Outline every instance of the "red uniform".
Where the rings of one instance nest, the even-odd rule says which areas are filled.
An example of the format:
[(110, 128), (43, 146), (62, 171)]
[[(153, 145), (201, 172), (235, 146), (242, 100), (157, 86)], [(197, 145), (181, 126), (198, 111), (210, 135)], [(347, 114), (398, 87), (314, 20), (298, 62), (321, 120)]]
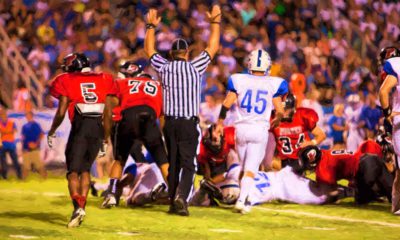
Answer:
[(297, 154), (299, 150), (299, 147), (302, 142), (310, 139), (309, 134), (316, 126), (319, 119), (317, 114), (314, 110), (306, 108), (297, 108), (293, 116), (293, 120), (290, 122), (286, 122), (282, 121), (279, 126), (275, 128), (270, 130), (274, 135), (276, 140), (278, 155), (281, 160), (288, 159), (297, 159)]
[(72, 121), (74, 117), (75, 107), (76, 104), (81, 103), (91, 104), (96, 103), (104, 103), (107, 95), (111, 93), (115, 87), (113, 78), (110, 74), (102, 73), (95, 73), (91, 72), (87, 73), (76, 72), (72, 73), (64, 73), (57, 76), (52, 83), (50, 92), (53, 97), (59, 98), (61, 96), (67, 96), (70, 102), (68, 108), (68, 110), (70, 121)]
[(316, 178), (317, 182), (320, 182), (333, 185), (336, 185), (337, 181), (343, 179), (350, 180), (354, 180), (355, 177), (358, 170), (359, 162), (362, 155), (367, 154), (375, 154), (382, 158), (382, 154), (380, 146), (375, 142), (371, 140), (367, 140), (362, 143), (359, 147), (356, 153), (347, 152), (344, 150), (322, 150), (322, 156), (320, 161), (317, 166), (316, 171)]
[(118, 94), (120, 101), (121, 111), (136, 106), (145, 105), (151, 107), (155, 112), (157, 117), (159, 117), (161, 113), (162, 105), (162, 88), (160, 82), (147, 78), (141, 77), (132, 78), (120, 79), (116, 81), (117, 83)]
[(207, 150), (207, 149), (201, 141), (200, 146), (200, 152), (198, 156), (198, 160), (200, 164), (204, 164), (211, 160), (216, 163), (219, 164), (225, 162), (227, 159), (228, 154), (230, 151), (235, 149), (235, 128), (233, 127), (225, 127), (224, 130), (224, 145), (222, 150), (219, 154), (215, 156), (214, 154)]

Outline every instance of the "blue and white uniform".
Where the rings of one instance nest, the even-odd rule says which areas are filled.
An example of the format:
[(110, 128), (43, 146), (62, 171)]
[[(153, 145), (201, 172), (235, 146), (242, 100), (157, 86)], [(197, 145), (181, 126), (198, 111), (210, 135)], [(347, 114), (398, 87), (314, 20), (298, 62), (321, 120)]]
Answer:
[(255, 183), (249, 194), (250, 202), (254, 205), (270, 202), (276, 200), (302, 204), (324, 204), (327, 200), (328, 189), (323, 193), (315, 193), (312, 191), (310, 186), (311, 180), (300, 176), (294, 173), (291, 167), (288, 166), (277, 172), (258, 172), (255, 178)]
[[(398, 83), (394, 92), (392, 96), (392, 112), (395, 114), (400, 114), (400, 78), (399, 80), (400, 74), (400, 57), (393, 57), (395, 58), (390, 58), (385, 61), (383, 68), (384, 72), (388, 75), (391, 75), (397, 78)], [(394, 119), (393, 120), (393, 134), (392, 132), (394, 149), (395, 151), (397, 156), (396, 167), (400, 169), (400, 115), (395, 115)]]
[(237, 150), (242, 168), (245, 171), (257, 172), (260, 164), (264, 156), (268, 137), (268, 132), (270, 125), (270, 118), (273, 107), (272, 99), (285, 94), (288, 92), (288, 83), (283, 79), (278, 77), (264, 76), (257, 76), (249, 74), (234, 74), (229, 78), (227, 90), (237, 93), (237, 105), (235, 121)]

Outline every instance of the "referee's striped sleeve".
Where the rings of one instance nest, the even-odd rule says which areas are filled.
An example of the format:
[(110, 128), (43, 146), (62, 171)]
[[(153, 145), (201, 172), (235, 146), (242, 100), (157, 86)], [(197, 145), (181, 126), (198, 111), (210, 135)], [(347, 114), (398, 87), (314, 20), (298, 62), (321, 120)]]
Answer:
[(209, 54), (205, 51), (202, 51), (199, 56), (198, 56), (194, 59), (191, 62), (192, 66), (197, 70), (200, 75), (204, 74), (208, 66), (211, 62), (211, 58)]
[(150, 62), (152, 66), (157, 72), (161, 72), (162, 68), (167, 64), (168, 64), (168, 60), (167, 60), (160, 55), (161, 54), (156, 53), (150, 58)]

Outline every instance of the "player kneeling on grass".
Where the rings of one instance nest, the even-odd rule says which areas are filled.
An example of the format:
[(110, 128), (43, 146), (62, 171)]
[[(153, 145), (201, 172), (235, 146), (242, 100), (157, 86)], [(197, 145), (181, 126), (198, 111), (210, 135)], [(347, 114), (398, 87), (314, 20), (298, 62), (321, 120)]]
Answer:
[(135, 142), (139, 140), (143, 142), (147, 150), (148, 150), (163, 173), (164, 178), (167, 178), (168, 164), (166, 152), (160, 129), (157, 124), (157, 120), (161, 113), (162, 99), (161, 87), (160, 83), (152, 79), (150, 75), (144, 73), (133, 61), (128, 61), (120, 65), (119, 74), (121, 78), (116, 81), (116, 88), (114, 94), (107, 98), (105, 112), (104, 126), (105, 128), (105, 142), (109, 139), (113, 125), (112, 118), (112, 109), (120, 104), (122, 118), (118, 125), (115, 135), (114, 147), (115, 151), (114, 155), (116, 160), (113, 164), (110, 175), (110, 189), (109, 193), (105, 198), (102, 205), (103, 208), (109, 208), (117, 205), (118, 201), (116, 194), (116, 190), (121, 177), (123, 168), (128, 158), (131, 149)]
[(103, 110), (106, 97), (114, 87), (114, 82), (112, 76), (108, 74), (91, 72), (89, 59), (84, 54), (78, 53), (68, 54), (64, 59), (62, 67), (65, 73), (58, 75), (52, 83), (51, 88), (51, 95), (59, 99), (59, 105), (51, 127), (48, 133), (48, 144), (51, 149), (54, 144), (55, 132), (64, 119), (67, 110), (72, 125), (65, 152), (66, 157), (68, 186), (74, 209), (68, 227), (78, 227), (84, 219), (87, 194), (90, 187), (90, 170), (91, 166), (99, 152), (103, 142), (104, 136), (102, 121)]
[(318, 183), (336, 186), (339, 180), (345, 179), (349, 181), (350, 185), (354, 185), (355, 193), (355, 200), (357, 204), (366, 204), (378, 199), (381, 196), (385, 196), (391, 202), (391, 192), (393, 181), (393, 177), (386, 168), (382, 148), (386, 148), (385, 143), (382, 141), (383, 147), (371, 140), (367, 140), (362, 143), (354, 154), (341, 150), (321, 150), (316, 146), (308, 146), (300, 150), (298, 154), (299, 160), (304, 168), (310, 170), (315, 171), (317, 184)]

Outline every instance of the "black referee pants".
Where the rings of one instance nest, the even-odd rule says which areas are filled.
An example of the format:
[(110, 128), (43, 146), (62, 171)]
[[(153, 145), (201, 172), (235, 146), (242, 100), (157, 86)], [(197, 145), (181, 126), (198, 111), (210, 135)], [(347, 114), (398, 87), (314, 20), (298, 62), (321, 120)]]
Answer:
[(168, 152), (169, 169), (168, 180), (169, 198), (170, 196), (171, 203), (178, 197), (187, 202), (189, 195), (192, 190), (194, 177), (196, 170), (196, 159), (197, 149), (199, 142), (199, 138), (200, 132), (197, 118), (188, 119), (182, 118), (176, 119), (169, 117), (165, 117), (164, 135)]

